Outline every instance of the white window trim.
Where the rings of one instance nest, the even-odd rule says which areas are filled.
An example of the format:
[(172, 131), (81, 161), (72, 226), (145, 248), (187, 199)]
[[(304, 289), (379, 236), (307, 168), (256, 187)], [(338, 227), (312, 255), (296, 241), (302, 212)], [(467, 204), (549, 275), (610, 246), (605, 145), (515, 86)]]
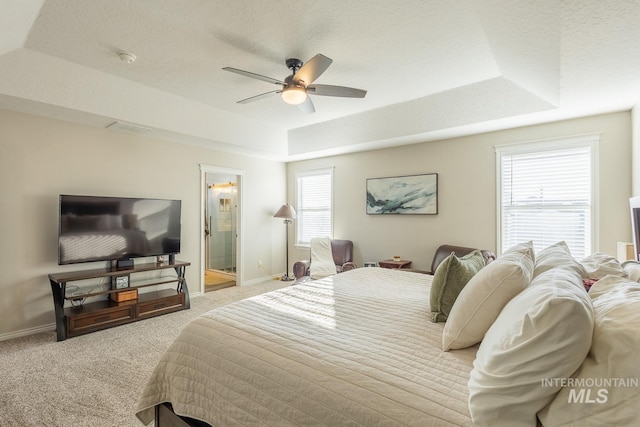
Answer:
[(593, 253), (599, 250), (599, 171), (599, 149), (600, 133), (591, 133), (570, 136), (495, 145), (496, 159), (496, 233), (497, 239), (496, 246), (498, 255), (508, 248), (502, 248), (502, 181), (501, 158), (504, 153), (508, 155), (584, 147), (590, 147), (591, 159), (591, 199), (592, 203), (591, 210), (591, 249)]
[[(330, 216), (331, 224), (329, 237), (333, 239), (334, 225), (334, 214), (335, 210), (334, 207), (334, 167), (330, 167), (328, 168), (322, 168), (295, 172), (295, 208), (297, 212), (299, 211), (298, 188), (298, 178), (306, 176), (310, 176), (327, 173), (331, 176), (331, 193), (330, 197), (331, 201), (331, 211)], [(294, 247), (299, 248), (309, 249), (311, 245), (307, 244), (299, 243), (298, 234), (298, 229), (296, 224), (295, 231)]]

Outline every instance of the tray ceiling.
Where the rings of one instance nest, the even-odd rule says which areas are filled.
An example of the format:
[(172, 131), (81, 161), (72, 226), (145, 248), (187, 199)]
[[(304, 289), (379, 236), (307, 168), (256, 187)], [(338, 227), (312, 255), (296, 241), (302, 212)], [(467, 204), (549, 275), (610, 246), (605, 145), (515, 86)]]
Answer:
[[(5, 34), (0, 42), (0, 107), (102, 127), (118, 121), (147, 127), (152, 136), (251, 155), (286, 160), (417, 142), (614, 111), (628, 110), (640, 99), (640, 8), (635, 1), (466, 0), (410, 1), (325, 0), (304, 2), (179, 0), (80, 2), (72, 0), (1, 0), (3, 8), (0, 24)], [(275, 89), (270, 84), (223, 71), (225, 65), (284, 80), (289, 72), (283, 62), (292, 56), (306, 61), (320, 52), (335, 61), (315, 83), (357, 87), (369, 91), (364, 99), (312, 96), (317, 113), (306, 115), (276, 96), (244, 105), (235, 101)], [(117, 56), (120, 51), (133, 52), (138, 59), (128, 65)]]

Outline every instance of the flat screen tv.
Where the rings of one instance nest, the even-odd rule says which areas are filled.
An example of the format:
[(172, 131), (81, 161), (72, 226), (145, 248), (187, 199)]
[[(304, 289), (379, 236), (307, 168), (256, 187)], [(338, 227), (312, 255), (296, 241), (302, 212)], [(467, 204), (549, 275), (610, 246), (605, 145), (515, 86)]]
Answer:
[(176, 254), (180, 252), (181, 223), (181, 200), (111, 197), (76, 195), (59, 195), (58, 261), (59, 265), (99, 261), (113, 261), (130, 260), (134, 258)]

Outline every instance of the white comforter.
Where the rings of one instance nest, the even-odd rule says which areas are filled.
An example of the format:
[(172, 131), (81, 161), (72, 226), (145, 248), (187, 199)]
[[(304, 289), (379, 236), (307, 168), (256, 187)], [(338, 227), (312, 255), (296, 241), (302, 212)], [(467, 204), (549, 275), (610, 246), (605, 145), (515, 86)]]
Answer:
[(441, 349), (443, 323), (430, 322), (429, 293), (432, 276), (379, 268), (360, 268), (317, 281), (298, 284), (222, 307), (200, 316), (187, 326), (166, 353), (152, 375), (139, 402), (137, 415), (146, 425), (153, 420), (153, 406), (162, 402), (171, 402), (175, 413), (204, 421), (214, 426), (341, 426), (345, 425), (386, 426), (408, 425), (415, 426), (469, 425), (467, 382), (477, 347), (445, 353)]

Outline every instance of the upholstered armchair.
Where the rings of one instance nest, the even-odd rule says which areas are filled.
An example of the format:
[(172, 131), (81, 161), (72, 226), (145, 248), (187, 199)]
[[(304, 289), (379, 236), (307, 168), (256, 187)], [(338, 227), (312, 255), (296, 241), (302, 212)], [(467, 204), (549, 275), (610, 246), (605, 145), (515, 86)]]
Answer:
[[(437, 268), (440, 264), (445, 259), (453, 252), (457, 257), (461, 257), (474, 251), (476, 248), (465, 247), (445, 244), (438, 247), (433, 258), (430, 271), (411, 269), (405, 270), (427, 274), (434, 275)], [(483, 256), (486, 265), (496, 259), (495, 253), (487, 250), (480, 250)]]
[[(353, 242), (350, 240), (339, 240), (335, 239), (331, 241), (331, 249), (336, 269), (338, 273), (356, 268), (357, 267), (353, 260)], [(294, 263), (293, 268), (293, 272), (296, 280), (306, 277), (310, 275), (311, 260), (301, 260)]]

